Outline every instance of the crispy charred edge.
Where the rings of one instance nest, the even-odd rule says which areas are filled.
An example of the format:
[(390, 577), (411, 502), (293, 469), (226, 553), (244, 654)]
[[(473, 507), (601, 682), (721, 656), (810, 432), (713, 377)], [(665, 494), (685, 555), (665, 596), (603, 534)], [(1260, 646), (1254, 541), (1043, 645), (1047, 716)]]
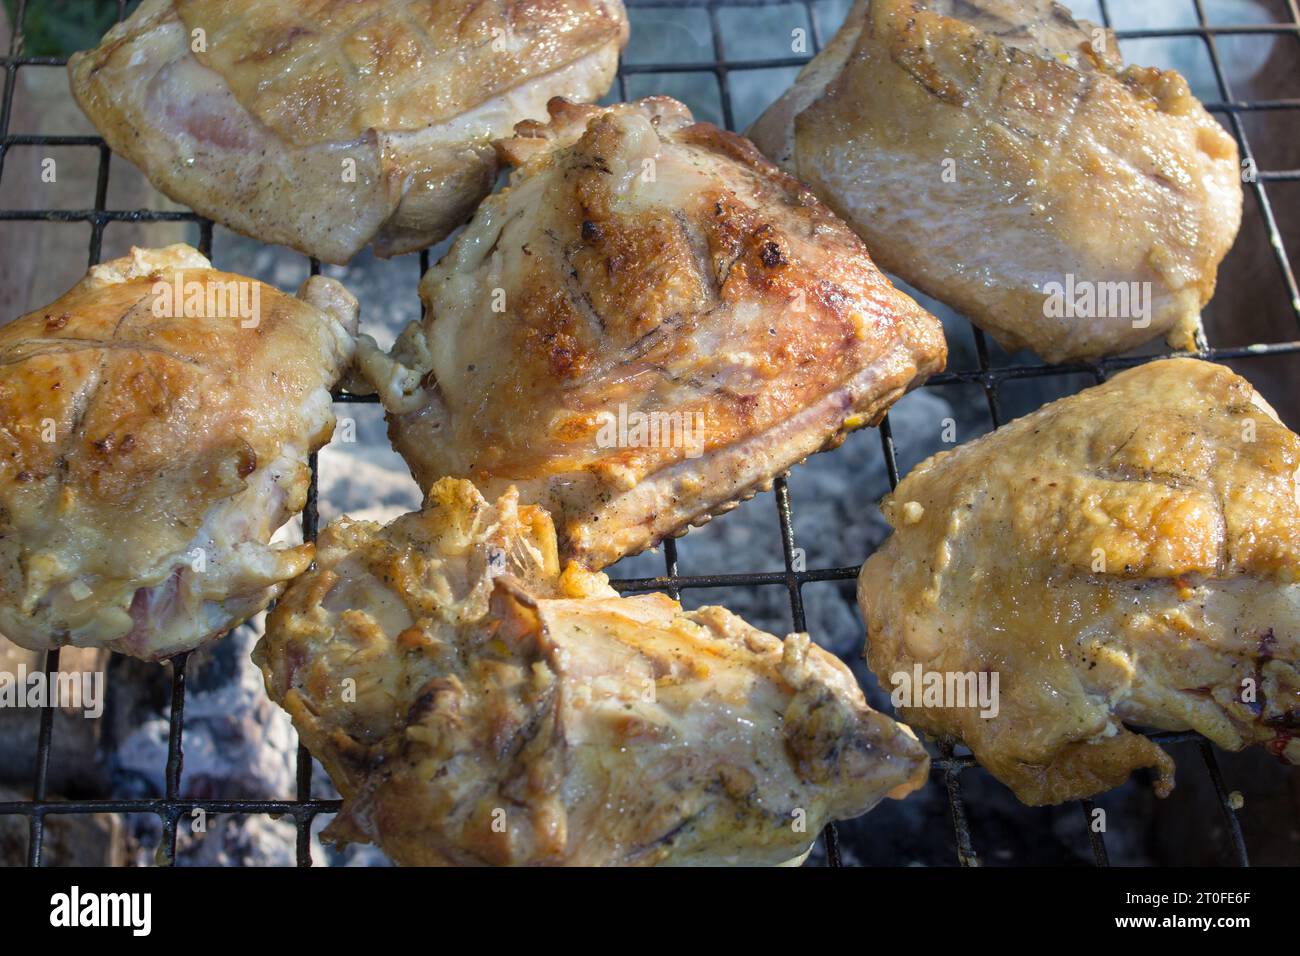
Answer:
[(185, 243), (177, 243), (166, 246), (150, 248), (131, 246), (127, 255), (91, 266), (84, 277), (69, 291), (78, 292), (114, 284), (119, 284), (146, 277), (155, 278), (168, 269), (178, 270), (183, 269), (217, 271), (213, 269), (211, 262), (196, 249)]
[[(668, 96), (654, 96), (608, 107), (573, 103), (559, 96), (548, 101), (549, 122), (528, 120), (516, 124), (514, 137), (496, 141), (494, 145), (502, 161), (520, 168), (559, 149), (573, 145), (588, 129), (592, 120), (604, 114), (638, 112), (648, 117), (661, 136), (667, 135), (684, 145), (697, 147), (726, 158), (756, 176), (761, 188), (769, 186), (780, 194), (788, 205), (803, 210), (812, 217), (813, 230), (829, 230), (854, 254), (875, 266), (866, 244), (804, 184), (769, 160), (750, 139), (707, 122), (697, 122), (684, 104)], [(892, 283), (882, 274), (881, 278), (886, 286), (893, 288)]]
[[(806, 631), (787, 635), (782, 641), (779, 674), (793, 692), (782, 718), (786, 756), (799, 779), (812, 787), (832, 785), (879, 760), (896, 762), (901, 780), (883, 794), (890, 799), (902, 799), (925, 784), (930, 766), (930, 758), (908, 726), (871, 709), (848, 665), (816, 645)], [(843, 692), (848, 687), (853, 692), (847, 700)]]
[(321, 705), (299, 679), (300, 669), (310, 661), (309, 645), (330, 637), (321, 632), (316, 611), (340, 579), (338, 574), (329, 566), (312, 568), (293, 581), (267, 617), (265, 632), (252, 651), (252, 660), (262, 673), (267, 695), (285, 710), (310, 753), (321, 761), (345, 800), (353, 799), (363, 785), (366, 775), (378, 762), (370, 747), (329, 720)]
[(1088, 798), (1121, 786), (1136, 769), (1149, 768), (1157, 775), (1152, 789), (1162, 800), (1171, 794), (1175, 784), (1175, 764), (1171, 757), (1157, 744), (1145, 736), (1125, 729), (1115, 736), (1099, 741), (1071, 741), (1064, 744), (1045, 763), (1029, 763), (1010, 758), (992, 756), (980, 749), (973, 749), (974, 756), (998, 779), (1012, 789), (1018, 799), (1029, 806), (1058, 805), (1072, 800)]
[[(944, 356), (940, 354), (938, 363), (927, 367), (918, 366), (910, 382), (904, 387), (887, 391), (868, 407), (860, 412), (847, 412), (840, 426), (826, 437), (821, 444), (809, 453), (789, 461), (772, 476), (761, 477), (743, 487), (734, 495), (714, 504), (706, 504), (681, 521), (676, 527), (652, 535), (640, 546), (628, 551), (624, 556), (638, 553), (659, 546), (667, 538), (681, 538), (688, 534), (692, 527), (702, 527), (714, 518), (730, 512), (759, 494), (771, 491), (776, 479), (787, 475), (790, 469), (805, 464), (811, 455), (833, 450), (841, 446), (851, 432), (879, 425), (891, 406), (907, 391), (918, 386), (930, 375), (943, 370)], [(576, 556), (583, 562), (592, 562), (597, 556), (584, 552)], [(722, 455), (725, 449), (713, 454)]]
[[(1035, 61), (1055, 64), (1071, 72), (1080, 70), (1059, 60), (1025, 24), (996, 17), (1007, 29), (999, 31), (984, 28), (958, 16), (952, 16), (930, 9), (927, 0), (914, 0), (901, 9), (895, 6), (884, 11), (880, 30), (868, 3), (861, 6), (865, 29), (859, 26), (859, 44), (864, 40), (883, 40), (892, 60), (903, 68), (928, 90), (942, 100), (958, 106), (964, 105), (964, 97), (960, 88), (939, 70), (931, 47), (931, 30), (941, 29), (980, 61), (1008, 66)], [(1097, 72), (1115, 77), (1122, 66), (1113, 31), (1105, 28), (1103, 50), (1095, 50), (1090, 38), (1079, 38), (1073, 49), (1081, 61)], [(1096, 26), (1085, 20), (1077, 20), (1064, 8), (1053, 2), (1051, 13), (1053, 20), (1071, 32), (1080, 33)], [(1006, 39), (1017, 35), (1030, 37), (1036, 42), (1028, 49), (1008, 43)]]
[[(488, 25), (493, 32), (525, 37), (536, 53), (538, 42), (550, 48), (551, 33), (547, 18), (551, 12), (577, 16), (580, 28), (564, 31), (571, 47), (545, 72), (505, 81), (488, 70), (493, 82), (483, 84), (476, 96), (457, 101), (457, 112), (472, 110), (541, 76), (561, 71), (612, 46), (621, 52), (630, 38), (630, 26), (622, 0), (588, 0), (579, 4), (566, 0), (535, 0), (529, 3), (506, 0), (502, 17), (493, 17)], [(262, 37), (258, 47), (229, 65), (216, 61), (208, 49), (190, 52), (196, 61), (224, 78), (242, 64), (263, 62), (304, 46), (310, 51), (322, 37), (328, 42), (338, 37), (338, 20), (332, 21), (329, 8), (350, 6), (336, 1), (324, 4), (323, 35), (310, 28), (323, 25), (319, 21), (304, 28), (300, 23), (275, 23), (286, 30), (273, 30), (274, 36)], [(479, 17), (490, 3), (461, 1), (458, 22), (448, 31), (417, 29), (416, 33), (425, 45), (450, 39), (456, 52), (473, 58), (476, 65), (490, 67), (516, 55), (496, 49), (481, 62), (487, 42), (466, 42), (471, 19)], [(195, 3), (175, 3), (176, 17), (188, 34), (198, 28), (214, 35), (225, 13), (206, 10), (201, 15), (192, 9)], [(432, 116), (417, 123), (390, 128), (392, 132), (414, 131), (425, 125), (441, 125), (455, 118), (456, 113)], [(380, 10), (355, 23), (343, 22), (344, 37), (387, 16)], [(292, 58), (288, 68), (312, 61), (310, 53)], [(260, 122), (266, 122), (250, 104), (241, 104)], [(298, 146), (313, 145), (323, 140), (312, 139), (304, 141), (291, 140)], [(198, 4), (206, 7), (220, 4)]]
[(606, 107), (572, 102), (562, 97), (554, 97), (548, 102), (549, 122), (526, 120), (516, 124), (514, 137), (494, 141), (494, 145), (502, 161), (519, 168), (558, 149), (572, 145), (586, 132), (592, 120), (604, 114), (637, 112), (647, 117), (661, 134), (668, 134), (683, 143), (711, 151), (729, 159), (767, 181), (785, 195), (790, 204), (811, 210), (819, 225), (832, 226), (847, 239), (869, 260), (869, 253), (862, 241), (818, 199), (807, 186), (772, 163), (749, 139), (708, 122), (696, 121), (687, 106), (669, 96), (659, 95)]
[(669, 96), (654, 96), (606, 107), (572, 102), (558, 95), (547, 103), (550, 121), (525, 120), (515, 125), (515, 136), (494, 141), (494, 145), (502, 161), (518, 169), (556, 150), (573, 144), (585, 133), (591, 121), (603, 114), (638, 112), (647, 117), (657, 129), (680, 129), (695, 122), (688, 107)]
[[(830, 232), (847, 254), (862, 258), (860, 266), (878, 270), (864, 241), (801, 181), (772, 162), (750, 139), (707, 122), (697, 122), (678, 131), (675, 137), (682, 142), (713, 152), (730, 160), (755, 175), (764, 186), (769, 186), (781, 194), (786, 203), (811, 217), (811, 226), (814, 233)], [(893, 290), (894, 286), (889, 277), (880, 272), (877, 278), (883, 287)]]
[[(126, 19), (113, 25), (95, 46), (88, 50), (74, 52), (69, 58), (67, 65), (72, 95), (85, 113), (89, 116), (100, 98), (101, 90), (93, 82), (98, 73), (121, 47), (131, 44), (162, 22), (178, 17), (170, 4), (157, 5), (153, 11), (148, 10), (148, 4), (143, 4)], [(84, 99), (81, 94), (82, 84), (90, 96)]]
[[(174, 3), (168, 2), (142, 5), (124, 20), (114, 24), (94, 47), (72, 53), (68, 61), (67, 68), (74, 98), (89, 116), (95, 103), (89, 102), (80, 95), (81, 83), (96, 101), (106, 92), (91, 86), (94, 77), (119, 49), (142, 38), (160, 23), (173, 19), (188, 32), (197, 24), (186, 19)], [(555, 68), (562, 69), (598, 52), (613, 41), (621, 53), (630, 38), (630, 24), (622, 0), (595, 0), (590, 11), (591, 24), (586, 42), (575, 48), (572, 56)], [(464, 104), (464, 109), (472, 109), (492, 98), (509, 92), (509, 88), (488, 88), (480, 98)], [(204, 67), (222, 76), (222, 71), (213, 64), (210, 57), (191, 51), (190, 55)], [(563, 9), (564, 3), (556, 3), (555, 7)], [(601, 27), (596, 26), (597, 21), (605, 21)], [(255, 116), (251, 108), (248, 115)]]
[[(1074, 49), (1085, 69), (1062, 61), (1041, 45), (1029, 50), (1006, 42), (1004, 34), (989, 32), (965, 20), (929, 10), (925, 0), (914, 0), (907, 9), (887, 10), (885, 27), (878, 32), (868, 4), (863, 4), (864, 18), (851, 59), (861, 56), (864, 43), (883, 41), (892, 60), (939, 100), (963, 108), (967, 94), (936, 67), (929, 33), (942, 25), (963, 52), (963, 58), (981, 62), (999, 62), (1009, 69), (1026, 69), (1034, 65), (1060, 75), (1087, 75), (1096, 81), (1123, 90), (1151, 108), (1176, 115), (1188, 115), (1204, 109), (1184, 77), (1177, 71), (1137, 65), (1124, 65), (1113, 30), (1075, 17), (1055, 2), (1052, 16), (1079, 30), (1103, 30), (1105, 47), (1097, 49), (1091, 39), (1082, 39)], [(827, 84), (826, 93), (838, 94), (843, 82), (843, 71)]]

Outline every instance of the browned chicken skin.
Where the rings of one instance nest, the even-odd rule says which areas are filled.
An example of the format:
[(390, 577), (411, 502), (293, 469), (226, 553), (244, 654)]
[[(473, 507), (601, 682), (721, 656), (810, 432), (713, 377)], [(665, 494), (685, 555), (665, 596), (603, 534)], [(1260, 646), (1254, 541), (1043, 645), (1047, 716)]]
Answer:
[(401, 334), (390, 359), (364, 342), (358, 365), (389, 411), (390, 435), (422, 486), (447, 475), (472, 479), (493, 496), (516, 484), (525, 500), (544, 505), (556, 519), (563, 555), (598, 569), (730, 506), (813, 452), (836, 445), (848, 430), (876, 422), (895, 399), (944, 365), (941, 325), (877, 271), (859, 240), (802, 187), (763, 159), (747, 140), (693, 119), (681, 103), (661, 97), (604, 109), (553, 102), (550, 125), (527, 123), (499, 149), (516, 168), (508, 189), (489, 198), (443, 260), (420, 283), (426, 316)]
[(309, 478), (308, 455), (327, 441), (335, 424), (330, 390), (352, 360), (358, 303), (335, 280), (313, 276), (295, 298), (250, 279), (215, 270), (190, 246), (175, 245), (103, 263), (58, 300), (0, 328), (0, 633), (24, 647), (102, 646), (149, 660), (167, 657), (218, 636), (264, 608), (312, 559), (312, 546), (268, 548), (271, 534), (304, 506)]
[(628, 28), (621, 0), (215, 0), (146, 0), (124, 23), (111, 29), (96, 49), (72, 56), (68, 66), (75, 97), (113, 149), (139, 166), (160, 190), (244, 234), (287, 245), (330, 262), (343, 263), (372, 241), (381, 256), (430, 246), (465, 221), (494, 182), (498, 165), (490, 142), (524, 119), (543, 117), (550, 96), (597, 100), (611, 84)]
[(1201, 308), (1213, 295), (1217, 268), (1236, 235), (1242, 212), (1241, 172), (1236, 144), (1194, 97), (1176, 72), (1124, 65), (1114, 36), (1047, 0), (859, 0), (832, 41), (748, 132), (762, 151), (807, 184), (861, 235), (880, 266), (964, 313), (1009, 349), (1030, 348), (1048, 361), (1063, 362), (1122, 352), (1162, 335), (1176, 348), (1193, 348)]
[(287, 709), (310, 751), (323, 762), (344, 797), (344, 808), (327, 833), (338, 841), (373, 841), (402, 864), (597, 865), (776, 864), (800, 857), (826, 822), (864, 813), (887, 795), (899, 799), (925, 782), (929, 758), (907, 729), (869, 708), (849, 669), (800, 634), (780, 641), (717, 606), (688, 612), (661, 593), (620, 598), (602, 576), (571, 565), (561, 574), (553, 525), (540, 507), (520, 506), (513, 490), (491, 505), (465, 480), (435, 482), (421, 510), (385, 526), (340, 519), (318, 539), (318, 566), (293, 583), (268, 619), (267, 633), (255, 652), (271, 696)]
[(858, 592), (868, 628), (868, 661), (880, 681), (891, 687), (897, 674), (998, 673), (1000, 702), (996, 717), (954, 704), (903, 707), (901, 715), (918, 729), (963, 740), (986, 768), (1029, 804), (1051, 804), (1117, 787), (1135, 767), (1156, 767), (1161, 795), (1172, 787), (1172, 761), (1156, 744), (1126, 729), (1125, 724), (1171, 731), (1196, 730), (1228, 750), (1259, 743), (1291, 763), (1300, 763), (1300, 443), (1247, 382), (1224, 367), (1187, 358), (1146, 364), (1044, 408), (957, 450), (936, 455), (914, 469), (882, 505), (895, 533), (864, 565)]

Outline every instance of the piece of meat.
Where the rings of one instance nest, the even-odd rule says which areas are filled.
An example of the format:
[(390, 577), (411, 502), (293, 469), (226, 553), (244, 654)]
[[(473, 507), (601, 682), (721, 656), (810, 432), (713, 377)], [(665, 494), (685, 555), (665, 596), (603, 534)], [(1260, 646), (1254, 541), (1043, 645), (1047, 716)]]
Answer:
[(93, 267), (85, 278), (59, 299), (0, 328), (0, 633), (24, 647), (102, 646), (141, 658), (159, 659), (194, 648), (262, 610), (312, 559), (312, 546), (268, 547), (273, 532), (304, 506), (309, 479), (308, 456), (328, 440), (334, 424), (331, 390), (353, 358), (358, 303), (335, 280), (313, 276), (294, 298), (251, 279), (214, 270), (206, 258), (186, 245), (133, 250), (129, 256)]
[(858, 592), (868, 629), (868, 662), (883, 685), (908, 691), (922, 675), (998, 674), (1000, 703), (995, 717), (950, 699), (900, 709), (903, 718), (922, 730), (964, 740), (980, 763), (1028, 804), (1055, 804), (1117, 787), (1135, 767), (1156, 767), (1161, 795), (1172, 787), (1173, 763), (1158, 746), (1124, 725), (1172, 731), (1196, 730), (1227, 750), (1259, 743), (1291, 763), (1300, 763), (1300, 443), (1247, 382), (1223, 367), (1187, 358), (1145, 364), (1033, 413), (954, 451), (937, 454), (912, 471), (882, 505), (895, 533), (864, 565)]
[(490, 143), (523, 119), (542, 117), (550, 96), (597, 100), (611, 84), (628, 31), (621, 0), (321, 0), (307, 4), (265, 0), (146, 0), (126, 21), (110, 30), (98, 47), (69, 59), (73, 95), (113, 150), (133, 161), (162, 192), (241, 233), (289, 246), (329, 262), (344, 263), (369, 243), (384, 257), (429, 246), (464, 222), (495, 181), (498, 163)]
[(265, 676), (268, 693), (288, 711), (308, 749), (323, 763), (344, 798), (343, 810), (325, 834), (338, 842), (373, 841), (401, 865), (710, 865), (776, 864), (800, 857), (827, 821), (861, 815), (886, 796), (900, 798), (925, 783), (929, 757), (906, 728), (870, 709), (849, 669), (800, 633), (779, 640), (717, 606), (689, 612), (661, 593), (620, 598), (602, 575), (559, 564), (554, 526), (542, 508), (520, 505), (513, 489), (490, 505), (467, 480), (445, 479), (433, 484), (421, 510), (384, 526), (342, 518), (324, 529), (318, 541), (317, 566), (292, 584), (271, 614), (254, 656)]
[(557, 520), (563, 554), (596, 570), (749, 497), (809, 454), (838, 444), (849, 429), (876, 423), (896, 398), (943, 366), (946, 354), (940, 324), (876, 270), (860, 241), (804, 188), (763, 159), (745, 139), (693, 119), (683, 104), (662, 97), (600, 109), (553, 101), (551, 124), (525, 123), (499, 149), (516, 168), (508, 189), (489, 198), (447, 254), (421, 281), (425, 317), (402, 332), (390, 359), (362, 336), (357, 364), (388, 410), (391, 438), (423, 487), (444, 475), (472, 479), (491, 497), (516, 484), (525, 500), (544, 505)]
[(1217, 268), (1236, 235), (1242, 212), (1241, 169), (1235, 142), (1203, 108), (1176, 72), (1123, 65), (1113, 33), (1072, 18), (1064, 6), (1045, 0), (858, 0), (840, 31), (748, 132), (761, 150), (808, 185), (860, 234), (879, 265), (962, 312), (1010, 350), (1028, 347), (1050, 362), (1090, 359), (1127, 350), (1163, 334), (1174, 348), (1193, 348), (1201, 308), (1213, 295)]

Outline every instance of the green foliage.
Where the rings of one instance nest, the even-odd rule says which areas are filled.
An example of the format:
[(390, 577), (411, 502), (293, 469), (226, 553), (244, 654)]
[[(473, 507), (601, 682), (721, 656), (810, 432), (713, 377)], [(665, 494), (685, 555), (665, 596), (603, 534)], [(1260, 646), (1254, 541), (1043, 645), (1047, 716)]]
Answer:
[[(37, 56), (66, 56), (76, 51), (93, 47), (117, 18), (117, 4), (111, 0), (28, 0), (25, 13), (23, 53)], [(3, 0), (10, 24), (14, 19), (18, 4), (17, 0)], [(127, 5), (128, 13), (137, 4), (133, 2)]]

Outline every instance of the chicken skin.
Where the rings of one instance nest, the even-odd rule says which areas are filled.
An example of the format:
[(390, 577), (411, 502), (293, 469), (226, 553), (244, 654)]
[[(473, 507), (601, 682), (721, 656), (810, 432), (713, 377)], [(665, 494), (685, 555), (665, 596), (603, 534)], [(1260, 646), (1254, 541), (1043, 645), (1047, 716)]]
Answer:
[(494, 183), (498, 164), (491, 144), (522, 119), (544, 117), (546, 100), (558, 94), (585, 101), (603, 96), (615, 76), (619, 52), (628, 37), (622, 0), (314, 0), (145, 0), (129, 19), (110, 30), (97, 48), (71, 57), (69, 70), (74, 96), (111, 147), (140, 167), (160, 191), (234, 230), (335, 263), (345, 263), (370, 242), (381, 257), (426, 247), (462, 224)]
[(868, 662), (878, 678), (896, 687), (916, 674), (998, 674), (1000, 703), (994, 716), (947, 698), (901, 708), (902, 717), (926, 732), (962, 739), (980, 763), (1030, 805), (1053, 804), (1118, 787), (1135, 767), (1155, 767), (1161, 796), (1173, 787), (1173, 762), (1157, 745), (1124, 725), (1200, 733), (1229, 750), (1260, 743), (1291, 764), (1300, 763), (1300, 441), (1247, 382), (1220, 365), (1175, 358), (1133, 368), (1099, 386), (1056, 402), (968, 445), (932, 457), (909, 474), (882, 506), (895, 532), (860, 572), (859, 597), (868, 627)]
[(516, 485), (525, 501), (543, 505), (556, 519), (562, 556), (596, 570), (732, 506), (813, 452), (837, 445), (848, 430), (877, 422), (896, 398), (943, 366), (946, 353), (940, 324), (877, 271), (860, 241), (800, 185), (764, 160), (746, 140), (706, 123), (695, 123), (683, 104), (661, 97), (602, 109), (553, 101), (551, 124), (527, 123), (498, 148), (516, 169), (508, 189), (489, 198), (448, 253), (421, 281), (425, 318), (404, 330), (389, 357), (361, 337), (358, 366), (387, 409), (392, 440), (424, 488), (443, 475), (471, 479), (491, 498)]
[(325, 529), (318, 542), (317, 567), (293, 583), (268, 619), (267, 633), (254, 652), (271, 696), (288, 711), (308, 749), (324, 764), (345, 800), (326, 837), (343, 842), (374, 841), (397, 863), (412, 865), (665, 865), (778, 864), (803, 855), (824, 823), (864, 813), (885, 797), (901, 798), (925, 782), (929, 758), (907, 728), (870, 709), (850, 670), (800, 633), (779, 640), (717, 606), (688, 613), (662, 593), (620, 598), (603, 577), (571, 564), (561, 573), (553, 524), (542, 508), (520, 505), (513, 489), (490, 505), (467, 480), (445, 479), (432, 485), (422, 510), (384, 526), (342, 518)]
[(1163, 334), (1174, 348), (1193, 348), (1201, 308), (1213, 295), (1217, 268), (1237, 233), (1242, 213), (1241, 169), (1235, 142), (1201, 106), (1177, 72), (1123, 65), (1113, 33), (1072, 18), (1065, 7), (1048, 0), (858, 0), (838, 34), (749, 132), (758, 147), (806, 184), (859, 233), (880, 266), (964, 313), (1009, 350), (1029, 348), (1051, 363), (1090, 359), (1131, 349)]
[(159, 659), (196, 647), (262, 610), (312, 559), (312, 546), (268, 547), (272, 533), (304, 506), (309, 478), (308, 455), (329, 440), (334, 422), (330, 389), (352, 361), (357, 303), (335, 280), (313, 276), (294, 298), (261, 283), (212, 269), (207, 259), (186, 245), (133, 250), (129, 256), (93, 267), (85, 278), (56, 301), (0, 328), (0, 633), (21, 646), (39, 650), (67, 645), (104, 647), (144, 659)]

